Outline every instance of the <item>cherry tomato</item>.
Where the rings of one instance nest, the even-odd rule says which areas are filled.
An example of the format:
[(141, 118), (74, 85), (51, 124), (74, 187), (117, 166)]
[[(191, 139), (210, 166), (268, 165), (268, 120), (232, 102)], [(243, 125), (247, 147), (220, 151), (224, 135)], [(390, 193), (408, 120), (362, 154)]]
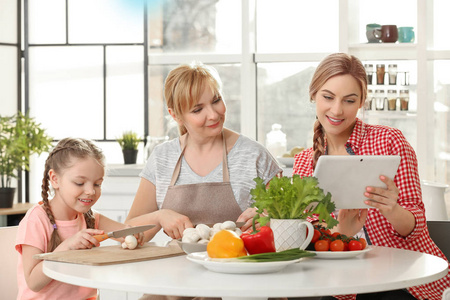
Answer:
[(346, 239), (344, 242), (344, 251), (349, 251), (348, 242)]
[(328, 251), (329, 249), (329, 241), (327, 240), (318, 240), (314, 245), (315, 250), (318, 251)]
[(321, 232), (319, 230), (315, 229), (314, 228), (314, 233), (310, 243), (314, 244), (320, 237), (321, 236)]
[(361, 237), (360, 239), (359, 237), (359, 243), (360, 241), (362, 245), (362, 249), (365, 249), (367, 245), (367, 243), (365, 239)]
[(348, 246), (350, 251), (358, 251), (363, 249), (362, 243), (360, 241), (354, 240), (352, 240), (350, 241)]
[(335, 240), (330, 243), (330, 250), (333, 251), (344, 251), (344, 246), (345, 248), (344, 242), (341, 240)]
[(336, 239), (339, 239), (341, 236), (342, 235), (338, 232), (334, 232), (331, 236)]

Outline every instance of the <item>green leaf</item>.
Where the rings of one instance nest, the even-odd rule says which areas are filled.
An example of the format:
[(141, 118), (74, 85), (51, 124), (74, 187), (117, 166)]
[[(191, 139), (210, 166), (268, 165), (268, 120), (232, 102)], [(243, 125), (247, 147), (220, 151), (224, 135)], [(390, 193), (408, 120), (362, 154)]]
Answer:
[[(262, 216), (257, 220), (264, 226), (271, 218), (282, 219), (306, 219), (314, 214), (318, 214), (320, 220), (324, 220), (329, 228), (334, 227), (339, 222), (330, 215), (335, 210), (335, 206), (331, 199), (331, 193), (325, 195), (322, 189), (318, 187), (318, 180), (314, 177), (301, 177), (295, 174), (292, 178), (288, 177), (275, 177), (270, 181), (268, 189), (261, 178), (255, 178), (256, 186), (250, 192), (254, 201), (252, 206), (257, 208), (257, 212), (261, 215), (263, 212), (267, 212), (269, 216)], [(310, 207), (314, 207), (311, 211)]]

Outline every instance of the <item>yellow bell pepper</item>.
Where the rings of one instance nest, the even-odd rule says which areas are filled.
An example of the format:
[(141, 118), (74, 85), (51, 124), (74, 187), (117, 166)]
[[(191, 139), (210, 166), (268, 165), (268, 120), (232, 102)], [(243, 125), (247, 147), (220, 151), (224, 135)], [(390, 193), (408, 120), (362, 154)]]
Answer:
[(247, 255), (245, 248), (244, 243), (240, 237), (233, 231), (229, 230), (221, 230), (215, 234), (207, 245), (207, 253), (210, 258), (231, 258), (243, 256)]

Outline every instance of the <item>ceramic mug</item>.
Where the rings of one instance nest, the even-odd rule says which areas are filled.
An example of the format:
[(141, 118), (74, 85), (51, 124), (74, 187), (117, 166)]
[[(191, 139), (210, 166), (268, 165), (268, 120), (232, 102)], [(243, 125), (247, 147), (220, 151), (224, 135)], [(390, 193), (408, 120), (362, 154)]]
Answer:
[(412, 27), (399, 27), (398, 30), (398, 39), (399, 43), (412, 43), (415, 41), (415, 37), (414, 28)]
[(374, 23), (371, 23), (366, 25), (366, 36), (369, 43), (378, 43), (381, 41), (375, 37), (374, 32), (375, 29), (380, 29), (382, 25)]
[(378, 39), (382, 41), (384, 43), (395, 43), (398, 39), (398, 30), (396, 25), (383, 25), (382, 24), (381, 29), (374, 29), (374, 36)]
[(296, 248), (303, 250), (308, 246), (312, 238), (314, 233), (314, 229), (311, 223), (305, 220), (301, 219), (270, 219), (270, 227), (273, 231), (276, 251), (281, 251)]

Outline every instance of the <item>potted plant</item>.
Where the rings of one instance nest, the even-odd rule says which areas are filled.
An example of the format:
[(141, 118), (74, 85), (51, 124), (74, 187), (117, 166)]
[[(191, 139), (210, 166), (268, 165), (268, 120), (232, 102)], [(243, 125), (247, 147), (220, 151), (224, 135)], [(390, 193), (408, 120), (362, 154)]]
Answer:
[[(258, 221), (263, 226), (270, 221), (270, 226), (273, 230), (277, 251), (280, 251), (296, 247), (303, 249), (307, 247), (312, 237), (314, 231), (312, 226), (306, 219), (316, 214), (320, 220), (324, 220), (329, 229), (337, 225), (338, 221), (330, 215), (335, 209), (335, 205), (331, 200), (331, 193), (325, 195), (322, 189), (318, 187), (318, 180), (314, 177), (301, 177), (295, 174), (292, 178), (288, 177), (276, 177), (272, 179), (267, 188), (261, 178), (255, 178), (256, 186), (251, 192), (252, 197), (255, 201), (252, 207), (256, 207), (259, 215)], [(306, 228), (308, 228), (308, 234), (306, 234)]]
[(122, 150), (125, 164), (135, 164), (137, 159), (138, 150), (138, 146), (140, 142), (140, 139), (136, 133), (132, 131), (126, 131), (122, 133), (122, 134), (117, 140)]
[(52, 138), (48, 136), (43, 127), (27, 114), (25, 115), (19, 112), (12, 116), (0, 116), (0, 174), (1, 178), (0, 193), (0, 208), (8, 208), (12, 207), (14, 198), (15, 188), (11, 187), (12, 182), (12, 178), (17, 178), (18, 171), (29, 170), (30, 156), (33, 154), (39, 154), (49, 150), (52, 144)]

